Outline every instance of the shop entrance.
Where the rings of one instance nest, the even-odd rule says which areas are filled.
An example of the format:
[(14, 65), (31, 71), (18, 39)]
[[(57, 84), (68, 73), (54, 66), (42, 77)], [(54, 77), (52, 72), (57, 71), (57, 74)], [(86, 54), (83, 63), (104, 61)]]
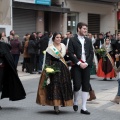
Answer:
[(44, 12), (44, 30), (46, 31), (59, 32), (61, 31), (60, 25), (61, 27), (62, 21), (61, 23), (62, 19), (61, 21), (62, 18), (60, 17), (61, 13), (55, 12)]

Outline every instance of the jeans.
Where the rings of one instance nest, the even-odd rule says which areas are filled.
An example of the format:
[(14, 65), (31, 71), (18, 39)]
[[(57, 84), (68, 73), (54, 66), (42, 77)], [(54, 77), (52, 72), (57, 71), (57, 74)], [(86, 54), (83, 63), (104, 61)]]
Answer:
[(18, 63), (20, 54), (12, 54), (15, 64), (16, 68), (17, 68)]
[(118, 89), (117, 96), (120, 96), (120, 79), (118, 79)]

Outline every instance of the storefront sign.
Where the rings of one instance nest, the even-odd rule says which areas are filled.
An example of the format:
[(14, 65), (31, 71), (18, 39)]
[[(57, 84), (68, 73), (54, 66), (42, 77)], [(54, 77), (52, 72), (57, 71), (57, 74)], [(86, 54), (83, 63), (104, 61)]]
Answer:
[(27, 3), (39, 4), (44, 5), (51, 5), (51, 0), (14, 0), (14, 1)]
[(120, 20), (120, 11), (118, 11), (117, 14), (117, 20)]
[(50, 5), (51, 5), (51, 0), (35, 0), (36, 5), (37, 4)]

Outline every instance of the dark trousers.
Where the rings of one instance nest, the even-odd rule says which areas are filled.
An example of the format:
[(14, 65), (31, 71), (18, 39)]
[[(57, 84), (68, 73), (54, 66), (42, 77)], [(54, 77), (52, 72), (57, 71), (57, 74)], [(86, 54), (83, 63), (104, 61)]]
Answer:
[(35, 71), (38, 71), (39, 67), (39, 55), (37, 53), (36, 55), (35, 59), (36, 57), (35, 62)]
[(26, 72), (30, 72), (30, 58), (24, 58), (24, 62), (26, 70)]
[(25, 58), (23, 58), (22, 70), (24, 71), (25, 67), (26, 69), (25, 64)]
[(20, 54), (12, 54), (15, 64), (16, 68), (17, 68), (18, 63)]
[(40, 53), (39, 58), (39, 71), (43, 70), (42, 69), (43, 62), (44, 54), (42, 53)]
[(73, 83), (74, 91), (76, 91), (76, 92), (80, 90), (80, 89), (82, 85), (82, 91), (85, 92), (89, 92), (90, 88), (90, 68), (92, 67), (88, 66), (87, 68), (83, 69), (79, 68), (81, 67), (77, 65), (74, 65), (71, 70), (71, 75), (73, 79)]
[(35, 54), (30, 54), (30, 72), (29, 70), (30, 73), (34, 72), (35, 64)]

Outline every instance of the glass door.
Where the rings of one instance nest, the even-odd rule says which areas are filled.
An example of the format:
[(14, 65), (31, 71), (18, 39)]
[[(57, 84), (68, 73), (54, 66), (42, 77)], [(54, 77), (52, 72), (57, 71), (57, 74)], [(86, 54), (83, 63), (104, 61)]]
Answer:
[(67, 18), (67, 31), (70, 31), (74, 34), (76, 34), (76, 27), (78, 22), (79, 14), (77, 13), (68, 13)]

